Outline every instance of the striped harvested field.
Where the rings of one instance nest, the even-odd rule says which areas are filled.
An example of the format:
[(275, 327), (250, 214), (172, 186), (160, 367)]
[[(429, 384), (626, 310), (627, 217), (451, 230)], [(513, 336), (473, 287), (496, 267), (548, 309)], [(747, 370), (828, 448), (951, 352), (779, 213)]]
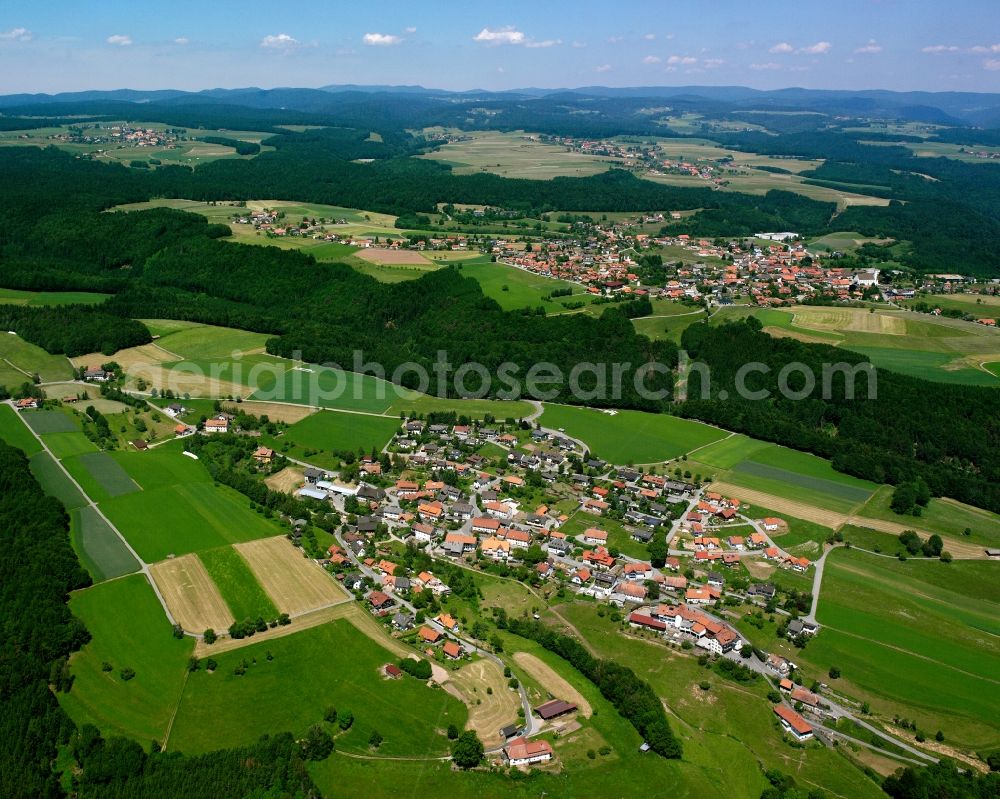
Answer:
[(189, 554), (159, 562), (149, 567), (149, 573), (175, 620), (185, 631), (199, 633), (209, 628), (219, 631), (228, 629), (234, 619), (221, 594), (202, 563), (195, 554)]
[(345, 593), (329, 574), (313, 561), (304, 557), (302, 551), (293, 546), (285, 537), (280, 536), (233, 545), (247, 562), (258, 581), (280, 611), (295, 616), (348, 600)]

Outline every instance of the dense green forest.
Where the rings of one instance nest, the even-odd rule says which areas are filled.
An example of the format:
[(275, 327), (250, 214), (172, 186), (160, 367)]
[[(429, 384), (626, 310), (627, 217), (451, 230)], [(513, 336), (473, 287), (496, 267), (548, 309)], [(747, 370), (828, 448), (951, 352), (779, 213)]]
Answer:
[[(774, 338), (762, 332), (759, 320), (752, 318), (715, 327), (704, 324), (691, 325), (682, 335), (682, 345), (692, 360), (705, 362), (712, 368), (707, 385), (699, 370), (692, 370), (686, 401), (677, 406), (678, 413), (831, 459), (836, 469), (880, 483), (909, 482), (921, 476), (935, 495), (944, 495), (1000, 512), (1000, 392), (977, 387), (933, 383), (881, 369), (875, 370), (875, 396), (869, 398), (867, 377), (858, 374), (855, 381), (855, 398), (846, 398), (844, 377), (832, 378), (830, 397), (823, 399), (823, 364), (865, 364), (866, 357), (826, 345), (806, 344), (790, 338)], [(815, 377), (815, 385), (807, 392), (801, 376), (795, 375), (788, 380), (790, 388), (803, 390), (803, 399), (784, 398), (778, 390), (780, 369), (788, 364), (803, 364)], [(748, 391), (769, 391), (768, 399), (741, 399), (736, 376), (745, 364), (762, 364), (768, 371), (753, 370), (745, 378)]]
[(73, 755), (66, 767), (75, 767), (73, 790), (93, 799), (171, 799), (182, 796), (198, 799), (241, 799), (248, 796), (306, 797), (319, 795), (305, 768), (302, 749), (288, 734), (265, 738), (253, 745), (189, 758), (177, 753), (146, 753), (136, 742), (120, 738), (103, 739), (94, 727), (76, 728), (59, 704), (53, 691), (72, 691), (73, 679), (66, 666), (67, 657), (90, 639), (84, 625), (71, 614), (66, 602), (70, 591), (88, 586), (90, 581), (69, 544), (69, 518), (59, 501), (45, 495), (30, 471), (25, 454), (0, 440), (0, 679), (0, 795), (14, 799), (56, 799), (67, 794), (53, 766), (60, 747)]

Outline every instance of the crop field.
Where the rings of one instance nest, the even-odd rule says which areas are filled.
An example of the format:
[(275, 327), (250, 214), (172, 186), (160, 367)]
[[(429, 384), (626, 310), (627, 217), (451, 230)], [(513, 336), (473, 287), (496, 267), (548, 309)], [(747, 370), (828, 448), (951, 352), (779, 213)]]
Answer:
[(774, 446), (768, 442), (760, 441), (741, 434), (733, 434), (727, 437), (712, 443), (698, 450), (695, 456), (700, 463), (723, 469), (730, 469), (739, 463), (750, 459), (756, 452)]
[(63, 356), (50, 354), (41, 348), (27, 342), (15, 335), (0, 332), (0, 362), (25, 374), (23, 382), (31, 382), (31, 375), (36, 374), (45, 382), (69, 379), (73, 376), (69, 360)]
[(187, 632), (200, 632), (210, 628), (221, 631), (227, 629), (234, 622), (234, 617), (218, 589), (202, 563), (196, 555), (188, 554), (150, 565), (149, 572), (175, 620)]
[[(115, 497), (141, 490), (139, 486), (114, 458), (105, 452), (90, 452), (81, 455), (73, 461), (64, 464), (91, 497), (98, 501), (105, 497)], [(79, 464), (80, 468), (76, 469), (75, 464)]]
[[(300, 737), (312, 724), (321, 723), (326, 707), (353, 712), (356, 721), (349, 731), (336, 737), (337, 750), (368, 754), (369, 733), (375, 728), (385, 737), (378, 756), (433, 756), (445, 754), (449, 745), (443, 733), (450, 722), (462, 729), (467, 717), (465, 706), (446, 692), (409, 677), (388, 681), (381, 676), (381, 666), (398, 658), (357, 631), (347, 621), (339, 620), (319, 627), (215, 656), (220, 666), (213, 675), (202, 670), (189, 675), (167, 748), (192, 754), (253, 742), (263, 734), (287, 730)], [(241, 663), (247, 664), (245, 675), (235, 675), (234, 669)]]
[(892, 240), (867, 237), (855, 231), (837, 231), (812, 240), (807, 245), (812, 251), (829, 249), (846, 253), (855, 251), (865, 243), (885, 244)]
[(326, 452), (356, 451), (360, 448), (381, 450), (399, 428), (400, 422), (398, 417), (370, 415), (332, 411), (324, 411), (315, 414), (291, 426), (281, 435), (269, 440), (270, 444), (295, 458), (306, 450), (322, 450)]
[(520, 708), (519, 693), (509, 688), (501, 668), (491, 660), (479, 659), (461, 666), (458, 670), (449, 673), (446, 689), (450, 692), (451, 688), (460, 693), (468, 710), (466, 729), (474, 729), (486, 747), (498, 746), (504, 741), (499, 732), (502, 727), (518, 721), (518, 712)]
[(957, 362), (954, 356), (949, 354), (916, 350), (855, 346), (850, 346), (849, 349), (867, 356), (875, 366), (908, 375), (938, 382), (995, 387), (1000, 387), (1000, 376), (969, 363)]
[(235, 549), (246, 562), (259, 583), (278, 609), (293, 616), (341, 602), (347, 601), (348, 597), (340, 586), (319, 565), (308, 559), (283, 536), (279, 536), (251, 542), (236, 544)]
[(86, 499), (63, 471), (55, 459), (45, 452), (39, 452), (31, 458), (29, 464), (31, 472), (41, 486), (45, 493), (58, 499), (69, 510), (82, 507), (88, 504)]
[(689, 325), (699, 321), (705, 317), (705, 311), (694, 311), (687, 315), (672, 315), (664, 317), (654, 316), (637, 318), (632, 320), (637, 333), (644, 335), (653, 340), (669, 340), (679, 343), (681, 335)]
[(71, 540), (78, 555), (95, 582), (131, 574), (139, 569), (139, 564), (115, 533), (101, 517), (93, 507), (85, 506), (71, 511)]
[(511, 418), (517, 420), (530, 415), (534, 409), (528, 402), (514, 400), (464, 399), (441, 398), (429, 395), (414, 394), (411, 398), (403, 397), (396, 400), (386, 413), (394, 415), (412, 412), (426, 414), (436, 412), (454, 412), (458, 415), (477, 419), (481, 419), (488, 415), (500, 420)]
[[(69, 603), (73, 614), (83, 620), (93, 639), (70, 658), (70, 667), (75, 680), (72, 691), (57, 695), (63, 707), (77, 724), (93, 723), (105, 734), (127, 735), (145, 744), (151, 740), (163, 740), (184, 683), (188, 659), (194, 646), (191, 639), (179, 640), (173, 637), (170, 625), (145, 576), (134, 575), (103, 583), (73, 594)], [(133, 668), (135, 677), (127, 681), (121, 678), (122, 668)], [(112, 667), (106, 672), (103, 663)]]
[(41, 445), (32, 433), (19, 417), (19, 412), (13, 409), (10, 405), (0, 403), (0, 437), (10, 445), (21, 449), (29, 458), (42, 451)]
[(231, 358), (234, 353), (251, 354), (263, 351), (264, 345), (269, 335), (229, 328), (205, 325), (195, 327), (188, 327), (165, 335), (156, 341), (156, 345), (187, 360), (199, 360), (219, 358)]
[(636, 463), (653, 463), (671, 459), (724, 437), (724, 432), (704, 424), (662, 414), (653, 414), (634, 411), (619, 411), (613, 415), (592, 409), (552, 404), (546, 404), (540, 422), (548, 428), (565, 430), (568, 435), (581, 439), (589, 446), (592, 454), (617, 464)]
[(10, 304), (37, 307), (82, 304), (92, 305), (102, 302), (112, 295), (84, 292), (39, 292), (0, 288), (0, 304)]
[(377, 263), (357, 257), (353, 256), (341, 260), (356, 271), (369, 276), (382, 283), (397, 283), (417, 279), (430, 272), (436, 271), (442, 265), (426, 261), (422, 264), (403, 264)]
[(235, 619), (239, 620), (263, 618), (268, 621), (278, 616), (278, 611), (270, 599), (261, 588), (246, 562), (233, 547), (223, 547), (217, 549), (202, 551), (198, 556)]
[(902, 302), (906, 307), (912, 307), (919, 302), (923, 302), (935, 307), (939, 307), (943, 310), (957, 310), (971, 315), (977, 318), (995, 318), (1000, 315), (1000, 296), (996, 295), (963, 294), (933, 295), (925, 295), (921, 294), (914, 299)]
[(32, 410), (21, 412), (22, 419), (28, 424), (35, 433), (42, 435), (80, 431), (80, 426), (69, 413), (57, 410)]
[(604, 172), (616, 163), (613, 159), (573, 152), (560, 145), (543, 143), (535, 136), (519, 132), (506, 133), (494, 132), (471, 132), (464, 134), (465, 140), (443, 145), (438, 150), (418, 157), (445, 162), (458, 174), (471, 174), (486, 172), (510, 178), (550, 179), (561, 176), (580, 177)]
[(360, 249), (355, 257), (359, 259), (380, 265), (403, 265), (430, 266), (429, 261), (419, 251), (399, 249), (392, 249), (377, 247)]
[(1000, 712), (1000, 693), (997, 689), (1000, 660), (995, 641), (1000, 631), (1000, 598), (994, 563), (908, 561), (904, 563), (841, 549), (828, 556), (818, 616), (824, 630), (802, 653), (802, 657), (824, 672), (832, 664), (842, 669), (842, 680), (869, 701), (875, 710), (916, 719), (920, 728), (929, 732), (941, 729), (949, 741), (986, 752), (1000, 744), (995, 720)]
[(751, 487), (774, 487), (779, 484), (783, 485), (780, 491), (787, 491), (791, 496), (822, 495), (830, 498), (826, 504), (849, 508), (866, 501), (872, 493), (865, 489), (826, 479), (807, 475), (800, 472), (772, 466), (755, 461), (745, 461), (736, 465), (730, 477), (738, 482), (745, 482)]
[[(504, 310), (516, 310), (527, 307), (533, 308), (544, 305), (551, 314), (563, 310), (558, 303), (582, 300), (589, 303), (590, 297), (583, 292), (580, 286), (562, 280), (541, 276), (525, 270), (499, 263), (492, 262), (485, 258), (461, 263), (461, 275), (474, 278), (480, 285), (485, 295), (497, 301)], [(557, 289), (562, 290), (568, 288), (574, 291), (574, 297), (560, 297), (553, 303), (545, 303), (542, 298)]]
[(97, 449), (96, 445), (87, 438), (83, 432), (76, 430), (71, 432), (57, 432), (44, 435), (43, 439), (45, 444), (56, 458), (61, 460), (86, 453), (96, 453)]

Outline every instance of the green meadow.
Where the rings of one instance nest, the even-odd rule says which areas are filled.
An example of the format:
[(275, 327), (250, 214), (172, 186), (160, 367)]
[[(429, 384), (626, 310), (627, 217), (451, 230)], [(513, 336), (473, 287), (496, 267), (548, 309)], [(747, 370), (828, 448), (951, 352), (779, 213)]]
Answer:
[(71, 541), (78, 556), (95, 583), (135, 572), (139, 569), (139, 564), (120, 539), (93, 507), (87, 506), (70, 511), (71, 524), (70, 531)]
[(551, 404), (546, 404), (540, 421), (543, 426), (553, 429), (564, 429), (566, 434), (585, 442), (593, 455), (617, 464), (636, 463), (652, 463), (672, 459), (725, 436), (725, 432), (705, 424), (663, 414), (654, 414), (635, 411), (618, 411), (612, 414), (588, 408)]
[(56, 498), (69, 510), (82, 507), (88, 504), (87, 500), (80, 492), (59, 466), (58, 462), (45, 452), (40, 452), (31, 457), (29, 465), (32, 473), (41, 486), (45, 493)]
[(0, 363), (5, 362), (7, 366), (11, 367), (23, 373), (21, 382), (32, 380), (30, 376), (36, 374), (45, 382), (69, 379), (73, 376), (72, 367), (68, 359), (60, 355), (53, 355), (38, 347), (25, 341), (18, 336), (0, 331)]
[(38, 435), (73, 432), (81, 430), (80, 425), (68, 411), (58, 410), (31, 410), (21, 412), (22, 418), (31, 428)]
[(42, 435), (43, 442), (57, 459), (62, 460), (87, 453), (98, 454), (96, 445), (87, 438), (82, 431), (76, 430), (69, 432), (59, 432)]
[(818, 612), (823, 629), (799, 655), (824, 676), (828, 668), (836, 665), (843, 674), (835, 687), (869, 701), (876, 712), (915, 719), (928, 737), (938, 730), (957, 745), (987, 751), (1000, 745), (995, 719), (1000, 711), (1000, 658), (995, 643), (1000, 631), (1000, 584), (996, 579), (996, 564), (982, 561), (906, 561), (872, 556), (858, 551), (839, 549), (828, 555)]
[(158, 346), (187, 360), (214, 359), (232, 358), (233, 353), (250, 353), (262, 350), (269, 335), (235, 329), (206, 325), (186, 326), (161, 336), (156, 342)]
[[(354, 713), (355, 722), (349, 731), (336, 737), (337, 750), (368, 754), (368, 739), (373, 728), (384, 736), (379, 756), (437, 756), (447, 753), (448, 742), (443, 733), (450, 722), (462, 729), (468, 714), (463, 704), (442, 689), (428, 687), (425, 683), (409, 677), (386, 681), (380, 669), (397, 658), (342, 619), (267, 642), (256, 644), (215, 656), (219, 666), (214, 675), (203, 670), (190, 674), (169, 740), (169, 748), (191, 754), (253, 742), (263, 734), (286, 730), (301, 736), (312, 724), (321, 723), (327, 706)], [(247, 664), (243, 676), (233, 673), (239, 664)]]
[(263, 618), (267, 621), (278, 617), (278, 610), (260, 586), (246, 562), (233, 547), (227, 546), (200, 552), (198, 556), (227, 604), (234, 618), (238, 620)]
[(102, 302), (111, 295), (105, 294), (82, 292), (37, 292), (0, 288), (0, 304), (6, 304), (23, 305), (37, 307), (82, 304), (93, 305)]
[(140, 487), (113, 457), (108, 452), (89, 452), (68, 460), (63, 464), (92, 498), (97, 501), (139, 491)]
[(320, 450), (326, 453), (363, 449), (367, 452), (372, 449), (381, 450), (400, 427), (399, 417), (366, 415), (333, 411), (320, 411), (292, 425), (276, 438), (265, 437), (271, 445), (292, 457), (299, 457), (307, 450)]
[(380, 414), (385, 413), (395, 402), (413, 394), (389, 382), (370, 375), (310, 364), (294, 364), (286, 360), (281, 371), (269, 368), (260, 368), (257, 389), (251, 398), (256, 400), (287, 402), (343, 410)]
[[(94, 723), (104, 734), (127, 735), (146, 745), (152, 740), (162, 741), (184, 685), (187, 663), (194, 644), (192, 639), (179, 640), (173, 637), (170, 625), (145, 576), (136, 575), (103, 583), (73, 594), (69, 603), (73, 614), (82, 620), (93, 639), (69, 660), (75, 681), (71, 692), (57, 695), (63, 707), (77, 724)], [(121, 669), (134, 669), (134, 679), (122, 680)], [(112, 667), (106, 671), (103, 667), (105, 663)]]
[(5, 404), (0, 404), (0, 435), (8, 444), (24, 451), (26, 455), (30, 457), (42, 451), (41, 445), (29, 429), (19, 417), (19, 413), (10, 406)]
[[(459, 268), (463, 276), (475, 279), (480, 285), (485, 295), (497, 301), (504, 310), (517, 310), (523, 308), (544, 306), (551, 314), (562, 310), (559, 303), (583, 299), (588, 303), (590, 299), (580, 285), (561, 280), (546, 277), (521, 269), (490, 261), (489, 257), (484, 256), (480, 258), (461, 262)], [(552, 302), (543, 302), (542, 298), (548, 295), (555, 289), (568, 289), (573, 290), (574, 297), (560, 297)]]
[[(906, 524), (911, 520), (913, 525), (929, 532), (962, 539), (992, 547), (1000, 546), (1000, 515), (949, 499), (933, 498), (918, 518), (896, 514), (890, 507), (893, 490), (889, 485), (879, 488), (859, 511), (859, 515)], [(968, 536), (963, 535), (967, 528), (970, 532)]]

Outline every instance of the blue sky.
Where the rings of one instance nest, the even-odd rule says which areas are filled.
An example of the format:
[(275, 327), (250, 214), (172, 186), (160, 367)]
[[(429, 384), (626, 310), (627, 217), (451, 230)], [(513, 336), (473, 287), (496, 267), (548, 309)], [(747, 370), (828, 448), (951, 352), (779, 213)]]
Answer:
[(444, 89), (714, 84), (758, 87), (863, 88), (1000, 91), (1000, 20), (996, 0), (825, 0), (646, 0), (642, 2), (512, 0), (499, 3), (383, 0), (293, 3), (217, 0), (124, 1), (37, 0), (31, 3), (5, 2), (0, 10), (0, 93), (73, 91), (86, 89), (317, 86), (335, 83), (416, 84)]

